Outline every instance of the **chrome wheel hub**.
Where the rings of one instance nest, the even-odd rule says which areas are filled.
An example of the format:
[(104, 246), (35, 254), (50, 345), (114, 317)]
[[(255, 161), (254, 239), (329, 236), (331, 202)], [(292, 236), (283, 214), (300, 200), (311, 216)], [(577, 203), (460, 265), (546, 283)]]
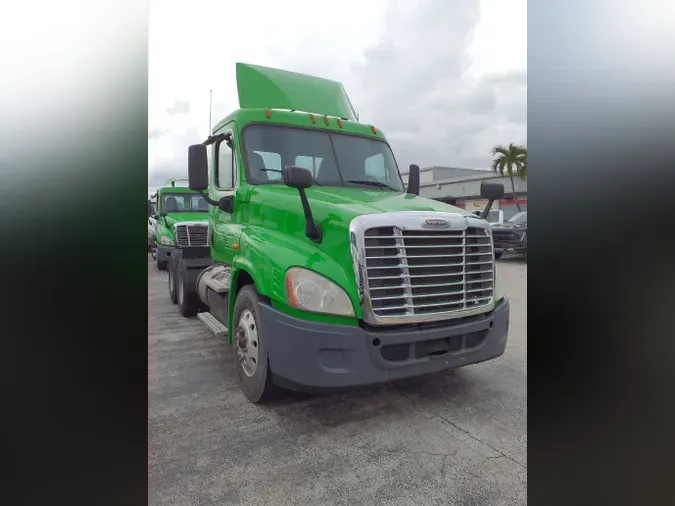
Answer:
[(246, 375), (250, 377), (254, 375), (258, 366), (259, 351), (258, 331), (257, 324), (250, 310), (245, 309), (242, 313), (233, 337), (236, 356)]

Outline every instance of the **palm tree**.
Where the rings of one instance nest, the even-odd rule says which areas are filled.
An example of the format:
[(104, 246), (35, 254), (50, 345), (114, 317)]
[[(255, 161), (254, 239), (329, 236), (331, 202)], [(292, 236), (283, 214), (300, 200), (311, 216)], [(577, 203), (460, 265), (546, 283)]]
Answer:
[(494, 172), (500, 174), (501, 176), (508, 175), (511, 181), (512, 186), (513, 198), (520, 213), (521, 210), (515, 189), (514, 174), (520, 179), (524, 181), (527, 179), (527, 148), (521, 145), (517, 145), (510, 143), (508, 147), (500, 145), (494, 147), (492, 151), (492, 155), (497, 157), (493, 160), (491, 167)]

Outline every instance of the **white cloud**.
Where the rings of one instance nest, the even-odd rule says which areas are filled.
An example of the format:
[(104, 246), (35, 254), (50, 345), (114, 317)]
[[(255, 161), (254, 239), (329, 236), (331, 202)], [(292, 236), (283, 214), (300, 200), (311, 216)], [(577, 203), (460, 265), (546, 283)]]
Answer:
[[(342, 81), (363, 121), (371, 122), (387, 133), (402, 168), (410, 163), (488, 166), (490, 145), (525, 140), (526, 0), (367, 0), (346, 0), (336, 3), (297, 0), (292, 3), (256, 0), (246, 2), (150, 0), (149, 151), (149, 186), (154, 186), (169, 176), (185, 176), (188, 144), (201, 141), (208, 133), (209, 89), (213, 89), (213, 123), (238, 107), (234, 64), (238, 61), (307, 73)], [(176, 104), (183, 104), (178, 115), (169, 113)]]

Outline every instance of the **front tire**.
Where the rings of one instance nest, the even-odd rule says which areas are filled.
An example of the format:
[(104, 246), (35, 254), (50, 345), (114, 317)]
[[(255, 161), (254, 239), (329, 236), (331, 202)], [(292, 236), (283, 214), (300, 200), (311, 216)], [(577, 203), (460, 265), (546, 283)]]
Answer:
[(158, 270), (163, 271), (167, 269), (167, 261), (161, 261), (159, 260), (159, 256), (160, 255), (156, 254), (156, 262), (157, 268)]
[(261, 299), (260, 295), (254, 285), (247, 285), (240, 290), (236, 298), (232, 322), (234, 329), (232, 340), (234, 362), (243, 392), (251, 403), (260, 403), (269, 400), (277, 393), (277, 389), (272, 382), (272, 375), (269, 366), (266, 342), (267, 337), (260, 325), (260, 320), (258, 309)]
[(175, 262), (170, 262), (168, 269), (168, 286), (170, 299), (175, 305), (178, 301), (178, 296), (176, 288), (175, 278), (176, 274), (176, 266)]

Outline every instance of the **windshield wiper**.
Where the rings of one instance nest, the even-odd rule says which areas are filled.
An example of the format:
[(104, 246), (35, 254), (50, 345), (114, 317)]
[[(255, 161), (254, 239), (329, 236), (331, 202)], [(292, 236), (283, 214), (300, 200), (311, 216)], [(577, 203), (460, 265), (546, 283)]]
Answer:
[[(283, 174), (283, 172), (282, 170), (274, 169), (270, 169), (262, 168), (264, 169), (259, 169), (260, 171), (269, 172), (274, 172)], [(314, 184), (318, 186), (322, 186), (322, 184), (317, 181), (313, 178), (313, 184)]]
[(385, 183), (379, 181), (369, 180), (347, 180), (347, 182), (356, 184), (360, 184), (380, 187), (381, 188), (386, 188), (396, 192), (397, 190), (389, 185)]

